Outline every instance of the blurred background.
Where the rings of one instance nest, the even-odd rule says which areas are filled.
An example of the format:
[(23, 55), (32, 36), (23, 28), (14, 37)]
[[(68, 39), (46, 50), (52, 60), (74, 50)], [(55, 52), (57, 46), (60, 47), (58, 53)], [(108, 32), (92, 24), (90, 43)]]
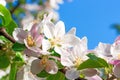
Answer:
[[(39, 16), (44, 15), (42, 14), (52, 12), (55, 14), (53, 22), (54, 21), (61, 20), (65, 23), (66, 29), (66, 31), (69, 31), (71, 27), (76, 27), (77, 32), (76, 33), (77, 36), (81, 38), (85, 36), (88, 38), (88, 47), (89, 49), (93, 49), (97, 46), (99, 42), (108, 43), (112, 44), (117, 36), (120, 34), (120, 5), (119, 7), (120, 0), (6, 0), (6, 6), (10, 11), (14, 19), (18, 24), (19, 26), (23, 26), (28, 22), (33, 19), (39, 17), (39, 19), (44, 18)], [(0, 0), (0, 2), (3, 1), (5, 0)]]

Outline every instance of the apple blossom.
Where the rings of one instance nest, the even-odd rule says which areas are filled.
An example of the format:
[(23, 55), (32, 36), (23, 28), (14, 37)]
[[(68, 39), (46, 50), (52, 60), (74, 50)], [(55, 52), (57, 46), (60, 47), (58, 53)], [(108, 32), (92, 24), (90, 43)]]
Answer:
[[(79, 41), (78, 37), (74, 36), (76, 35), (70, 34), (65, 34), (65, 27), (63, 22), (61, 21), (60, 21), (55, 24), (55, 25), (50, 22), (46, 23), (46, 25), (44, 25), (44, 33), (47, 39), (45, 40), (48, 40), (49, 43), (48, 44), (49, 46), (50, 44), (50, 48), (54, 48), (57, 53), (62, 54), (61, 51), (61, 49), (68, 47), (71, 47), (77, 44)], [(42, 43), (45, 45), (47, 45), (46, 43)]]
[(48, 56), (46, 55), (44, 55), (41, 59), (37, 59), (32, 62), (31, 67), (31, 71), (33, 74), (37, 74), (41, 72), (43, 70), (44, 70), (50, 74), (56, 74), (58, 70), (57, 64), (52, 60), (49, 60)]
[(42, 42), (43, 36), (44, 35), (41, 35), (38, 31), (38, 27), (33, 23), (31, 23), (28, 27), (24, 28), (24, 30), (20, 28), (16, 28), (13, 32), (13, 36), (15, 40), (19, 43), (25, 44), (26, 47), (31, 50), (35, 52), (40, 52), (41, 51), (40, 48)]
[(67, 78), (73, 80), (71, 79), (75, 79), (78, 78), (80, 74), (84, 74), (84, 75), (89, 77), (90, 75), (90, 77), (96, 74), (98, 72), (94, 69), (89, 69), (81, 70), (77, 70), (77, 69), (81, 63), (85, 61), (86, 59), (87, 61), (87, 55), (86, 57), (87, 51), (87, 38), (85, 37), (81, 39), (78, 40), (80, 40), (78, 44), (72, 48), (68, 50), (62, 52), (65, 53), (61, 55), (61, 64), (67, 67), (68, 67), (68, 71), (67, 69), (65, 76), (66, 75)]

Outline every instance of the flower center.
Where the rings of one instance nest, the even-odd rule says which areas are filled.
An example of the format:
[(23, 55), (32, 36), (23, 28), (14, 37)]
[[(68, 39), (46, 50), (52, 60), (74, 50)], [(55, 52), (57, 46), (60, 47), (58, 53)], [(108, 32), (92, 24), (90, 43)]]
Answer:
[(52, 38), (54, 39), (50, 39), (51, 46), (53, 47), (58, 46), (62, 46), (60, 45), (61, 41), (59, 38)]
[(35, 43), (31, 35), (28, 35), (27, 40), (27, 42), (28, 46), (32, 47), (33, 45), (34, 47)]
[(83, 61), (82, 59), (78, 57), (78, 58), (75, 59), (74, 64), (74, 65), (77, 69), (79, 66)]
[(43, 65), (47, 65), (46, 64), (48, 60), (48, 57), (46, 56), (44, 56), (41, 61), (42, 66)]

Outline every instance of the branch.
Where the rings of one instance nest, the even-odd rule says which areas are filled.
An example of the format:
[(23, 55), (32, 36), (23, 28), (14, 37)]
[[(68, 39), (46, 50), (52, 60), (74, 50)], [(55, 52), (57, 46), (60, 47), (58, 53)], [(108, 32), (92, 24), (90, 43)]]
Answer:
[(16, 42), (15, 39), (6, 32), (5, 28), (1, 27), (0, 30), (0, 35), (4, 36), (6, 38), (12, 42), (15, 43)]

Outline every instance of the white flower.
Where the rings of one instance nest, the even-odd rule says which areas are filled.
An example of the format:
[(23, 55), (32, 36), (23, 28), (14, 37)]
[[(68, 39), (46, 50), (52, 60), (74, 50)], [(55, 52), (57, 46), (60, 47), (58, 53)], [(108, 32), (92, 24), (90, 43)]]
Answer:
[[(63, 54), (61, 52), (61, 48), (71, 47), (77, 44), (78, 44), (79, 40), (78, 37), (74, 36), (76, 35), (70, 34), (65, 34), (65, 27), (63, 22), (61, 21), (57, 22), (55, 26), (53, 23), (50, 22), (45, 24), (47, 25), (44, 25), (44, 33), (47, 38), (48, 42), (47, 41), (49, 47), (50, 45), (50, 48), (54, 48), (56, 52), (60, 53), (58, 54)], [(45, 43), (43, 43), (43, 45), (48, 45)]]
[(42, 79), (38, 77), (37, 76), (32, 74), (30, 71), (31, 62), (37, 58), (29, 57), (24, 56), (24, 57), (26, 60), (26, 65), (25, 65), (19, 69), (16, 76), (16, 80), (45, 80), (43, 79)]
[(66, 53), (64, 53), (65, 51), (62, 52), (65, 54), (61, 55), (61, 61), (62, 65), (69, 67), (77, 67), (75, 68), (79, 67), (79, 66), (83, 61), (87, 59), (86, 55), (87, 47), (87, 38), (85, 37), (81, 39), (79, 43), (70, 50), (66, 50)]

